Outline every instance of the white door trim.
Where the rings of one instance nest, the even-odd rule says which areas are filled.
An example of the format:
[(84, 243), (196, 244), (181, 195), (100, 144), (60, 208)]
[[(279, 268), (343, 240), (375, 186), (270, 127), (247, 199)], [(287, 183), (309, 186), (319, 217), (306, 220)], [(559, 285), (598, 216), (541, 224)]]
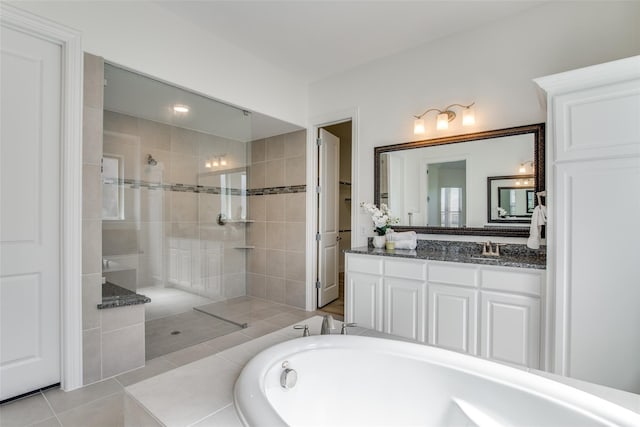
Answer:
[(61, 156), (60, 161), (61, 169), (61, 264), (60, 268), (61, 300), (61, 388), (66, 391), (82, 387), (82, 298), (81, 277), (82, 241), (81, 237), (82, 215), (82, 115), (83, 57), (80, 32), (52, 22), (4, 3), (0, 9), (1, 25), (60, 45), (62, 52), (62, 85)]
[[(355, 108), (329, 113), (311, 118), (307, 133), (307, 180), (306, 203), (306, 254), (306, 302), (305, 307), (307, 311), (314, 311), (317, 306), (317, 292), (315, 287), (317, 267), (317, 247), (315, 238), (318, 227), (318, 204), (315, 190), (318, 180), (318, 156), (316, 146), (316, 140), (319, 128), (348, 121), (352, 121), (352, 151), (351, 155), (352, 171), (352, 184), (351, 225), (352, 235), (358, 228), (359, 189), (358, 178), (359, 174), (358, 161), (359, 112), (357, 106)], [(352, 239), (352, 244), (356, 239)]]

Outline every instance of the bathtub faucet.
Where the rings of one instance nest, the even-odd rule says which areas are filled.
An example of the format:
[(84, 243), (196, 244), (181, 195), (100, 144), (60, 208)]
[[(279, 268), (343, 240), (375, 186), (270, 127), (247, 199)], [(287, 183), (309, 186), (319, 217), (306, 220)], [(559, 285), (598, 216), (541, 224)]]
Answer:
[(326, 335), (331, 334), (331, 330), (337, 329), (335, 327), (333, 316), (329, 315), (325, 315), (323, 318), (321, 329), (321, 335)]

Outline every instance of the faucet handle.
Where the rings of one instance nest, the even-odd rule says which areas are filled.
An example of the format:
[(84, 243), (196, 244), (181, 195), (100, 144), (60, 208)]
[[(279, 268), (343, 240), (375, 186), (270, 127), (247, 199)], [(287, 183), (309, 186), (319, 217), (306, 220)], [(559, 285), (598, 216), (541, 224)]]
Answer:
[(355, 327), (358, 325), (355, 323), (344, 323), (342, 324), (341, 335), (347, 335), (347, 328), (350, 327)]
[(310, 334), (309, 329), (307, 324), (303, 324), (305, 325), (296, 325), (292, 328), (297, 330), (301, 329), (305, 329), (303, 331), (303, 335), (301, 336), (305, 337), (310, 336)]

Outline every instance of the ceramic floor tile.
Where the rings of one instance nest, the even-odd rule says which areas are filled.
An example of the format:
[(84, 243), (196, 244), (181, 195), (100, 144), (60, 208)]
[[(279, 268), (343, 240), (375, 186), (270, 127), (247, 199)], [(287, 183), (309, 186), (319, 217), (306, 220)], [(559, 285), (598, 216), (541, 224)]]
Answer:
[(69, 410), (56, 415), (63, 427), (118, 427), (124, 425), (124, 392), (121, 391), (113, 395), (93, 401), (87, 404)]
[[(165, 425), (190, 425), (231, 404), (233, 399), (233, 387), (241, 369), (240, 365), (216, 356), (211, 356), (133, 385), (127, 388), (128, 393), (141, 403), (150, 412)], [(181, 408), (177, 412), (174, 408)]]
[(41, 392), (37, 392), (39, 393), (0, 405), (0, 426), (5, 427), (16, 427), (27, 426), (47, 419), (54, 416), (54, 414)]
[(108, 396), (123, 390), (123, 386), (114, 379), (109, 379), (104, 381), (97, 383), (69, 392), (65, 392), (59, 389), (51, 389), (44, 392), (44, 395), (56, 414), (66, 411), (71, 409)]
[(252, 338), (247, 335), (243, 334), (241, 329), (241, 331), (233, 332), (229, 334), (210, 340), (204, 342), (203, 344), (208, 346), (212, 348), (215, 352), (219, 352), (251, 340)]
[[(62, 427), (62, 426), (56, 417), (53, 417), (30, 425), (29, 427)], [(0, 425), (4, 425), (0, 422)]]
[(214, 414), (195, 424), (193, 427), (242, 427), (243, 425), (238, 416), (235, 409), (233, 403), (225, 408)]
[(265, 321), (259, 321), (255, 322), (247, 328), (241, 330), (241, 332), (246, 335), (256, 338), (275, 331), (281, 327)]
[(169, 361), (176, 366), (181, 366), (214, 354), (219, 352), (204, 343), (202, 343), (197, 345), (188, 347), (171, 353), (166, 354), (162, 357)]

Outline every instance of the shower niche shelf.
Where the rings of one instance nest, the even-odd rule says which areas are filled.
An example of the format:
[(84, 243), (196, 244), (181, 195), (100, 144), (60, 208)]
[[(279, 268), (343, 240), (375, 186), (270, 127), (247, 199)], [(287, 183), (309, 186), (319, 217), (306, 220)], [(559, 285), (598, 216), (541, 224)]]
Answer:
[(234, 249), (246, 250), (255, 249), (255, 246), (235, 246)]

